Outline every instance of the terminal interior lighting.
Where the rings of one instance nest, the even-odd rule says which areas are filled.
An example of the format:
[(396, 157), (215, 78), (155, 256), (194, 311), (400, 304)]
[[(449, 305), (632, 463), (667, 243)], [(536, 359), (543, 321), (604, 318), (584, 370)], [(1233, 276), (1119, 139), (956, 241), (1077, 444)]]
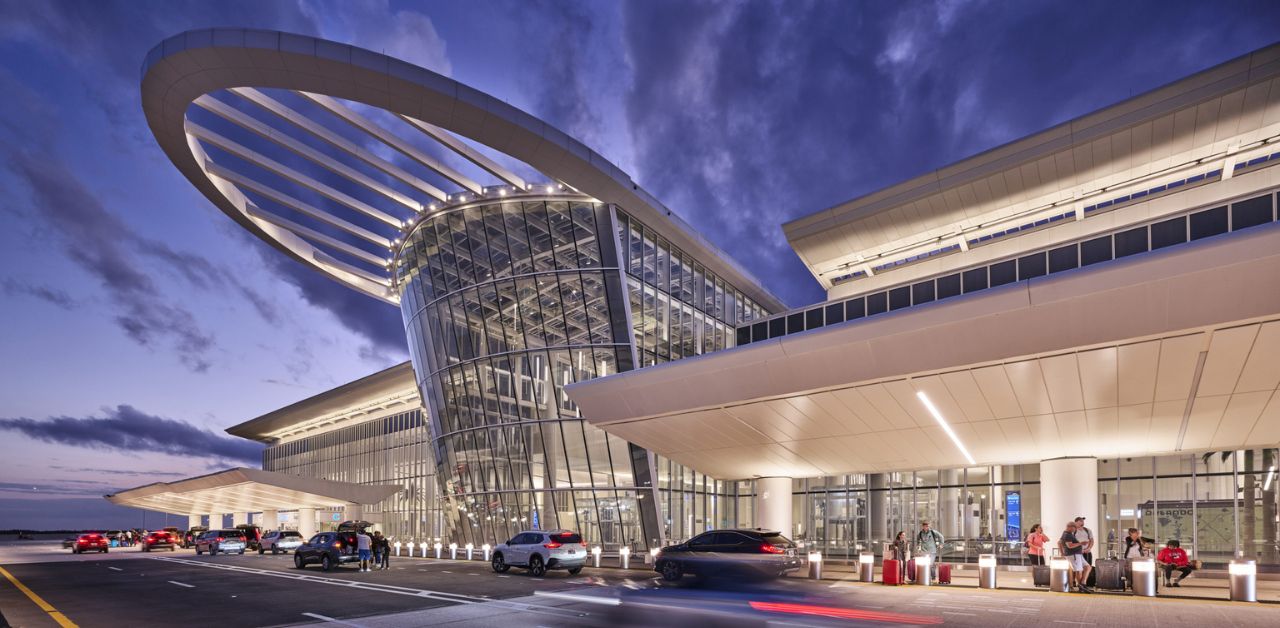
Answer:
[(808, 561), (811, 563), (818, 563), (822, 562), (822, 556), (820, 552), (812, 552), (808, 554)]
[[(1050, 560), (1050, 567), (1054, 570), (1066, 570), (1070, 569), (1070, 564), (1068, 560), (1064, 558), (1054, 558)], [(1137, 563), (1135, 562), (1135, 567)]]
[(923, 554), (914, 556), (915, 561), (917, 565), (917, 568), (926, 568), (930, 566), (932, 560), (932, 556), (928, 554)]
[(1271, 484), (1275, 476), (1277, 471), (1277, 465), (1272, 465), (1269, 470), (1264, 483), (1263, 491), (1268, 491)]
[(916, 395), (960, 451), (971, 466), (976, 464), (975, 460), (953, 430), (949, 424), (923, 391), (917, 391)]

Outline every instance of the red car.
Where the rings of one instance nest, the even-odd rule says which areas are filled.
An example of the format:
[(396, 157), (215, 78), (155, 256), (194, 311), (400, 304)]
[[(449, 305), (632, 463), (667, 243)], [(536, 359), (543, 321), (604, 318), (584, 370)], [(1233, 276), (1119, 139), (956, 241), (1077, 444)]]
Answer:
[(78, 554), (87, 551), (98, 551), (105, 554), (109, 551), (109, 542), (105, 535), (98, 533), (86, 533), (78, 536), (72, 548), (73, 554)]
[(166, 531), (157, 531), (149, 534), (142, 542), (141, 550), (145, 552), (166, 548), (171, 551), (175, 551), (176, 541), (174, 535)]

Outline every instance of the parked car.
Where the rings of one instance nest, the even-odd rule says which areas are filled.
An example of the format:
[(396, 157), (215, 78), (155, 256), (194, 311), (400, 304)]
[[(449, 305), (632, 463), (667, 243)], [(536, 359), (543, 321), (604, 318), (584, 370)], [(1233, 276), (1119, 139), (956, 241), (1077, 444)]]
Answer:
[(283, 551), (287, 552), (299, 548), (303, 543), (303, 539), (299, 532), (291, 530), (279, 530), (266, 533), (262, 538), (259, 544), (258, 553), (263, 554), (268, 548), (273, 555)]
[(255, 550), (259, 549), (260, 540), (263, 532), (259, 526), (250, 524), (241, 524), (234, 527), (241, 531), (246, 540), (247, 549), (251, 550)]
[(78, 535), (75, 535), (66, 537), (62, 540), (62, 549), (70, 549), (74, 547), (77, 541)]
[(194, 526), (182, 534), (182, 540), (181, 547), (186, 548), (194, 547), (196, 539), (202, 534), (208, 530), (208, 528), (204, 526)]
[(521, 532), (505, 543), (498, 544), (494, 549), (491, 561), (492, 569), (496, 572), (503, 573), (513, 566), (526, 568), (529, 574), (535, 577), (541, 577), (550, 569), (563, 569), (568, 571), (570, 575), (577, 575), (585, 564), (587, 551), (580, 535), (575, 532), (567, 530), (555, 530), (549, 531), (531, 530)]
[(149, 534), (141, 540), (141, 550), (145, 552), (149, 552), (160, 549), (167, 549), (170, 551), (175, 551), (176, 540), (169, 532), (163, 531), (157, 531)]
[(196, 539), (195, 546), (197, 556), (207, 551), (211, 556), (220, 553), (233, 553), (244, 554), (246, 547), (246, 542), (243, 532), (237, 529), (220, 529), (216, 530), (209, 530), (203, 533)]
[(358, 561), (358, 554), (356, 550), (356, 534), (352, 532), (323, 532), (315, 535), (306, 542), (301, 544), (294, 552), (294, 564), (299, 570), (312, 563), (319, 563), (323, 571), (329, 571), (340, 564)]
[(661, 574), (664, 580), (677, 581), (688, 573), (703, 577), (753, 577), (775, 578), (802, 567), (794, 543), (776, 531), (739, 529), (708, 531), (680, 544), (662, 548), (655, 559), (655, 571)]
[(74, 544), (71, 549), (73, 554), (79, 554), (88, 551), (97, 551), (106, 554), (109, 550), (109, 541), (105, 535), (98, 533), (86, 533), (78, 536)]

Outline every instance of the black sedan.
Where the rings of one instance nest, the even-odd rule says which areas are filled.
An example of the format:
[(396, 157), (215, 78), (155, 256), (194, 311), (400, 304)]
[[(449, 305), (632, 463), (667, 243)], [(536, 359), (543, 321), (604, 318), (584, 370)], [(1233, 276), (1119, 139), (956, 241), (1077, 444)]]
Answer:
[(667, 581), (679, 581), (686, 573), (704, 577), (732, 577), (775, 578), (800, 568), (802, 564), (796, 553), (796, 545), (778, 532), (758, 529), (710, 530), (684, 543), (663, 548), (658, 553), (654, 568)]

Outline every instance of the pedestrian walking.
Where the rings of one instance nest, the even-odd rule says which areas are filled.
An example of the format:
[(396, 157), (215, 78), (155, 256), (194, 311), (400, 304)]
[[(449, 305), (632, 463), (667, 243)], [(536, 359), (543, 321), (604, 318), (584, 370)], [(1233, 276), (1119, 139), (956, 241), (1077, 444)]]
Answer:
[(944, 542), (944, 538), (942, 534), (936, 530), (932, 529), (928, 521), (922, 521), (920, 529), (917, 534), (915, 540), (916, 555), (928, 555), (931, 557), (930, 564), (931, 573), (936, 574), (939, 557)]

